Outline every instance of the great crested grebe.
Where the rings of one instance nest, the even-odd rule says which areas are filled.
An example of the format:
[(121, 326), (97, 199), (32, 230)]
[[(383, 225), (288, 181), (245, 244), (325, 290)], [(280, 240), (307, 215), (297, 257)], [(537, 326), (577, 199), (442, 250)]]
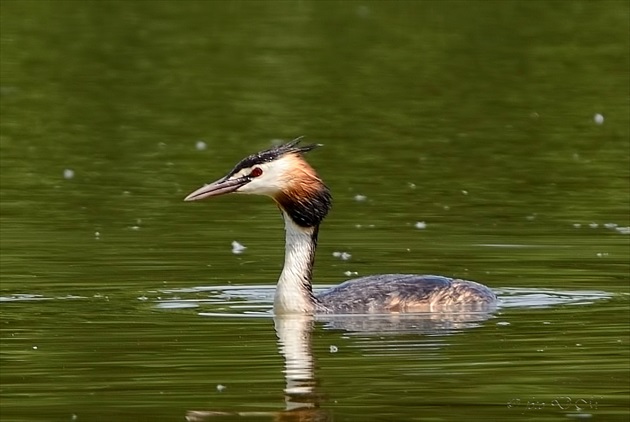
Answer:
[(459, 310), (490, 310), (496, 305), (496, 296), (489, 288), (476, 282), (431, 275), (392, 274), (372, 275), (350, 280), (319, 294), (314, 294), (312, 290), (312, 276), (319, 226), (331, 207), (331, 193), (312, 167), (305, 161), (303, 154), (320, 145), (298, 145), (301, 137), (291, 142), (248, 156), (241, 161), (225, 176), (196, 190), (186, 197), (184, 201), (192, 201), (230, 193), (256, 194), (270, 196), (280, 208), (285, 224), (286, 237), (284, 266), (278, 281), (274, 299), (274, 313), (279, 314), (295, 313), (304, 314), (323, 313), (332, 314), (448, 311)]

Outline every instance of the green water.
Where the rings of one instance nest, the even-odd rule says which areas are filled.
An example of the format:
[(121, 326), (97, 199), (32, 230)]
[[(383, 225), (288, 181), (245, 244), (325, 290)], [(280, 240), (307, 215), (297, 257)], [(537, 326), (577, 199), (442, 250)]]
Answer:
[[(279, 420), (304, 421), (587, 420), (626, 421), (630, 415), (630, 58), (630, 5), (624, 1), (317, 2), (105, 1), (1, 1), (0, 6), (0, 250), (0, 420), (5, 421), (136, 421)], [(283, 258), (283, 225), (277, 210), (267, 198), (235, 196), (184, 204), (183, 196), (230, 170), (243, 156), (299, 135), (326, 145), (307, 156), (334, 193), (334, 207), (321, 229), (315, 276), (316, 285), (334, 285), (349, 276), (395, 272), (430, 273), (476, 279), (498, 290), (502, 305), (496, 313), (463, 321), (451, 318), (329, 320), (273, 319), (266, 314)], [(248, 247), (241, 255), (232, 253), (232, 240)], [(347, 262), (332, 255), (335, 251), (352, 254)]]

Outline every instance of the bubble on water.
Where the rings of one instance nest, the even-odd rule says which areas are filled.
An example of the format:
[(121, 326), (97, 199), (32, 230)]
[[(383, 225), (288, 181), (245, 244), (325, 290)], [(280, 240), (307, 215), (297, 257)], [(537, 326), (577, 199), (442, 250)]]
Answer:
[(334, 253), (333, 251), (333, 256), (342, 260), (348, 260), (351, 258), (351, 254), (350, 254), (346, 252), (335, 251)]
[(578, 228), (582, 227), (581, 226), (581, 224), (579, 223), (575, 223), (574, 222), (573, 227)]
[(345, 271), (344, 274), (346, 276), (358, 275), (358, 272), (354, 271)]
[(222, 392), (227, 388), (226, 386), (221, 384), (217, 384), (216, 388), (218, 392)]
[(589, 226), (591, 228), (598, 228), (599, 224), (598, 226), (598, 223), (590, 223)]
[(356, 13), (358, 17), (363, 18), (367, 18), (371, 13), (371, 9), (367, 6), (365, 5), (361, 5), (356, 8)]
[(357, 194), (354, 198), (356, 202), (362, 202), (366, 200), (368, 198), (364, 195)]
[(338, 352), (338, 347), (334, 345), (330, 345), (329, 349), (330, 351), (330, 353), (334, 353)]
[(270, 144), (273, 146), (278, 146), (283, 144), (286, 142), (282, 139), (276, 138), (270, 140)]
[(612, 229), (616, 228), (618, 225), (615, 223), (605, 223), (604, 226), (605, 228)]
[(415, 228), (418, 229), (425, 229), (427, 226), (426, 222), (422, 221), (420, 221), (415, 223)]
[(463, 190), (460, 192), (464, 195), (468, 195), (468, 191), (467, 190)]
[(630, 234), (630, 226), (628, 227), (616, 227), (615, 230), (620, 233), (623, 234)]
[(598, 113), (594, 115), (593, 119), (596, 124), (600, 125), (604, 123), (604, 116), (601, 114)]
[(232, 247), (232, 253), (235, 254), (241, 254), (248, 248), (238, 242), (236, 241), (232, 241), (231, 245)]
[(207, 147), (207, 145), (204, 141), (200, 140), (196, 142), (196, 146), (195, 146), (197, 150), (201, 151), (206, 149)]
[(70, 169), (64, 169), (63, 173), (63, 177), (68, 180), (74, 178), (75, 174), (74, 170)]

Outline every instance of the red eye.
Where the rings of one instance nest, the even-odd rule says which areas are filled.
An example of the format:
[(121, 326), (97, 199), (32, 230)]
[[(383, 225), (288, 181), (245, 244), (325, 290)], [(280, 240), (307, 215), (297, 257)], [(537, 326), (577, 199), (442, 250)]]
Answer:
[(263, 172), (261, 168), (257, 167), (253, 168), (249, 176), (252, 177), (259, 177)]

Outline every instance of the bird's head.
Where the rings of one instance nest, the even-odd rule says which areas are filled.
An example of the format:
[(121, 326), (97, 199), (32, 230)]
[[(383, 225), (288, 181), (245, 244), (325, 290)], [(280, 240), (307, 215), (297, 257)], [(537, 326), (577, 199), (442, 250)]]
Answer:
[(328, 212), (331, 204), (331, 197), (328, 189), (311, 166), (305, 161), (303, 154), (319, 146), (318, 144), (299, 146), (299, 138), (290, 142), (249, 156), (240, 161), (229, 173), (220, 179), (196, 190), (186, 197), (184, 201), (192, 201), (230, 193), (238, 193), (271, 196), (298, 226), (310, 227), (318, 225)]

